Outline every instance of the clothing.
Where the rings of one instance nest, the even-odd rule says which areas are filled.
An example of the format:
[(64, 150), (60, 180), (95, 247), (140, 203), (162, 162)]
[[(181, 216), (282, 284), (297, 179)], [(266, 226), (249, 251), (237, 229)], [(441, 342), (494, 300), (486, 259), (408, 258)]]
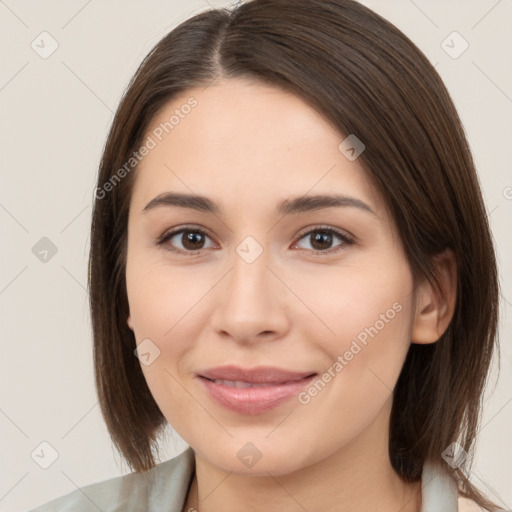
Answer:
[[(165, 462), (159, 464), (152, 469), (142, 473), (133, 473), (89, 485), (46, 503), (27, 512), (96, 512), (100, 511), (105, 512), (181, 512), (185, 502), (190, 484), (195, 472), (194, 451), (189, 447), (181, 454)], [(458, 508), (458, 490), (453, 480), (437, 472), (427, 464), (425, 464), (422, 477), (422, 505), (421, 512), (459, 512), (467, 508)]]

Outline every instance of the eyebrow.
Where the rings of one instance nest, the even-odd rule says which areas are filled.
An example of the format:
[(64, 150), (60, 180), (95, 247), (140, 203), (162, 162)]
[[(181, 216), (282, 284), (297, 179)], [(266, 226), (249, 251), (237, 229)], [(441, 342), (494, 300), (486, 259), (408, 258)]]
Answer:
[[(276, 213), (284, 216), (333, 207), (353, 207), (377, 216), (373, 209), (367, 204), (359, 199), (349, 196), (334, 194), (321, 194), (315, 195), (301, 196), (284, 200), (279, 203), (276, 208)], [(172, 206), (195, 210), (201, 212), (217, 214), (222, 214), (222, 209), (213, 201), (207, 197), (199, 195), (173, 192), (167, 192), (159, 195), (150, 201), (143, 210), (143, 213), (162, 206)]]

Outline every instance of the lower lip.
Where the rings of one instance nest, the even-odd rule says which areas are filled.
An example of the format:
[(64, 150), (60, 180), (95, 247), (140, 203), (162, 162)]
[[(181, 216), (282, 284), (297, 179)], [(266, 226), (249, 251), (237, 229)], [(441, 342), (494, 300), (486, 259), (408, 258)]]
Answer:
[(272, 410), (291, 398), (295, 396), (307, 386), (315, 377), (315, 375), (301, 379), (281, 384), (271, 385), (263, 387), (236, 388), (216, 383), (203, 377), (198, 377), (206, 388), (210, 395), (217, 403), (230, 410), (239, 413), (249, 415), (257, 415)]

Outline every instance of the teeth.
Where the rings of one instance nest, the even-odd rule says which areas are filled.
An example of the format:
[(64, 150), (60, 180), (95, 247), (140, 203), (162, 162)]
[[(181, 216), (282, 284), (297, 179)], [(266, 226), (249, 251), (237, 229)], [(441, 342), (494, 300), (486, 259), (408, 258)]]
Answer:
[(274, 383), (251, 383), (240, 381), (234, 381), (226, 380), (216, 379), (212, 382), (230, 387), (238, 388), (261, 387), (267, 387), (273, 385), (277, 385)]

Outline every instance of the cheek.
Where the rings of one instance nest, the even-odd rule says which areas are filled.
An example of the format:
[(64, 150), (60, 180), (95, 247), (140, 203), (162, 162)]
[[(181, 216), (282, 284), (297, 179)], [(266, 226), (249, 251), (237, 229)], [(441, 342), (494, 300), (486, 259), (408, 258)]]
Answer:
[(160, 339), (174, 337), (176, 327), (183, 328), (188, 325), (194, 325), (191, 319), (197, 320), (195, 311), (202, 298), (214, 284), (213, 278), (208, 278), (203, 269), (201, 277), (195, 277), (188, 269), (182, 270), (171, 267), (160, 261), (154, 261), (143, 260), (135, 255), (127, 262), (126, 277), (128, 298), (130, 313), (135, 329), (136, 338), (153, 336)]
[[(191, 279), (190, 272), (170, 268), (160, 262), (150, 262), (139, 259), (137, 254), (132, 254), (127, 263), (126, 273), (127, 291), (131, 318), (133, 323), (135, 338), (139, 347), (139, 358), (144, 376), (152, 395), (167, 419), (176, 429), (180, 429), (181, 423), (195, 411), (193, 402), (184, 390), (182, 383), (184, 376), (190, 368), (190, 359), (195, 343), (203, 327), (204, 319), (209, 316), (204, 314), (204, 302), (201, 300), (214, 283), (213, 278)], [(149, 357), (141, 356), (149, 353)]]
[(320, 337), (311, 333), (309, 339), (314, 339), (324, 355), (325, 365), (317, 379), (299, 398), (304, 407), (303, 412), (304, 424), (322, 425), (322, 438), (317, 449), (328, 454), (333, 445), (342, 446), (354, 439), (369, 427), (389, 401), (403, 365), (410, 344), (411, 318), (412, 309), (407, 293), (386, 293), (374, 286), (372, 294), (367, 296), (359, 289), (359, 299), (364, 302), (346, 301), (344, 308), (333, 312), (329, 320), (337, 335)]
[(308, 308), (308, 316), (310, 328), (309, 339), (317, 339), (320, 333), (327, 352), (334, 353), (349, 349), (352, 340), (357, 339), (363, 344), (370, 339), (385, 339), (394, 344), (407, 343), (407, 334), (410, 328), (411, 316), (412, 279), (408, 266), (398, 258), (391, 258), (387, 265), (378, 266), (375, 262), (370, 261), (320, 272), (309, 278), (295, 279), (294, 288), (299, 296), (304, 298)]
[[(301, 292), (307, 295), (311, 309), (317, 314), (318, 318), (311, 322), (307, 336), (324, 354), (325, 367), (320, 377), (325, 386), (321, 382), (317, 387), (321, 389), (330, 388), (327, 392), (332, 400), (341, 399), (340, 416), (365, 403), (370, 417), (390, 395), (398, 378), (410, 344), (412, 325), (412, 278), (407, 265), (396, 258), (393, 265), (389, 262), (384, 273), (372, 265), (345, 268), (313, 286), (308, 280)], [(321, 398), (316, 404), (321, 407)], [(316, 396), (317, 391), (310, 390)], [(310, 397), (304, 396), (304, 402)]]

